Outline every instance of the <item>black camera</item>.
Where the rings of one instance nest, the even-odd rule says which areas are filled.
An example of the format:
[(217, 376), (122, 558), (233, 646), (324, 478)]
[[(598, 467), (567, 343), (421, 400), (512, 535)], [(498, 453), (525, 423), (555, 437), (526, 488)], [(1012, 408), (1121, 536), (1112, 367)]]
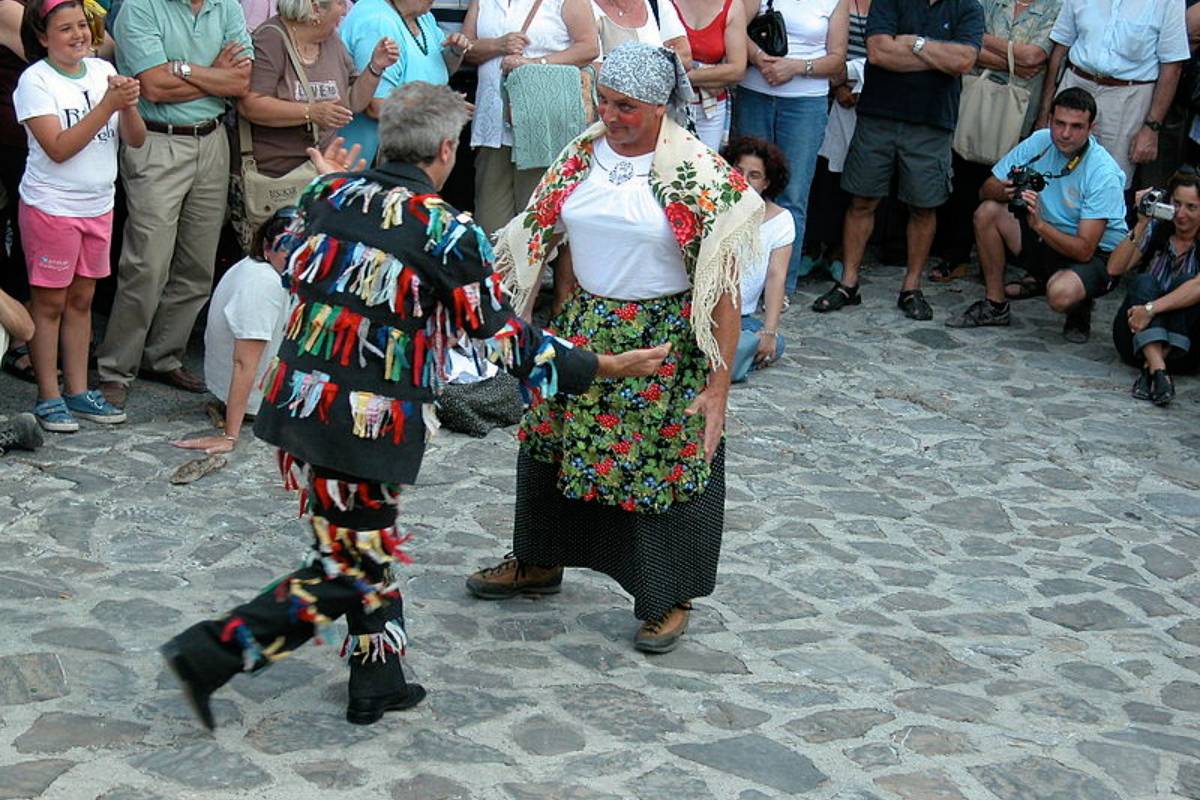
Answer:
[(1028, 205), (1021, 195), (1024, 190), (1030, 190), (1036, 192), (1040, 192), (1046, 188), (1046, 176), (1042, 173), (1031, 169), (1027, 166), (1013, 166), (1008, 173), (1008, 179), (1012, 184), (1014, 193), (1008, 204), (1009, 210), (1015, 213), (1022, 213), (1026, 210)]

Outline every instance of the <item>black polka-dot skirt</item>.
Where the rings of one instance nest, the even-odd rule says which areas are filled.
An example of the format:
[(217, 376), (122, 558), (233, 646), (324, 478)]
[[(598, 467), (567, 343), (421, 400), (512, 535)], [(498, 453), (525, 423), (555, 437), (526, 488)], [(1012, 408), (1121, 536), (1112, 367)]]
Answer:
[(678, 603), (711, 594), (715, 586), (723, 529), (725, 492), (723, 444), (713, 458), (711, 478), (705, 490), (691, 501), (672, 504), (668, 510), (659, 514), (630, 512), (614, 506), (565, 498), (557, 488), (557, 466), (531, 458), (522, 447), (518, 455), (514, 534), (514, 554), (526, 564), (588, 568), (610, 576), (635, 599), (634, 615), (640, 620), (659, 619)]

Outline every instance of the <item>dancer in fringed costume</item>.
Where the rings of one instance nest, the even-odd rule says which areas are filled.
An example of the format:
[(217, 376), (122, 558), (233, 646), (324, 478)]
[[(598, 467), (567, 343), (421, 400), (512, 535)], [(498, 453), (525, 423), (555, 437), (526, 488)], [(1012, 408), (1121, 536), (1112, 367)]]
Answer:
[(284, 342), (263, 380), (264, 401), (254, 432), (277, 447), (285, 485), (300, 492), (302, 509), (309, 514), (314, 539), (305, 565), (267, 591), (223, 617), (194, 625), (168, 642), (162, 653), (204, 726), (214, 728), (209, 696), (238, 672), (261, 670), (315, 636), (318, 626), (346, 615), (350, 632), (340, 649), (350, 662), (348, 721), (368, 725), (389, 711), (413, 707), (426, 695), (422, 686), (406, 683), (400, 663), (407, 643), (395, 563), (408, 561), (396, 517), (401, 486), (416, 480), (428, 431), (437, 427), (433, 403), (446, 374), (449, 348), (464, 334), (475, 341), (478, 358), (491, 358), (521, 380), (532, 400), (583, 391), (596, 375), (653, 375), (667, 353), (667, 346), (599, 357), (521, 322), (506, 305), (488, 241), (467, 215), (456, 212), (436, 194), (453, 167), (458, 136), (470, 113), (464, 98), (446, 87), (410, 82), (385, 102), (379, 128), (384, 165), (364, 173), (332, 174), (315, 180), (302, 198), (299, 217), (289, 231), (291, 254), (285, 276), (291, 295)]
[(483, 600), (559, 591), (564, 566), (591, 568), (611, 576), (635, 598), (634, 614), (642, 623), (634, 647), (652, 653), (674, 649), (687, 626), (691, 599), (710, 594), (714, 587), (723, 526), (724, 486), (723, 433), (730, 364), (739, 334), (739, 264), (754, 258), (764, 204), (736, 171), (682, 127), (691, 93), (682, 66), (669, 50), (631, 42), (607, 54), (599, 78), (601, 121), (568, 146), (545, 175), (526, 210), (498, 234), (497, 268), (516, 295), (515, 307), (523, 310), (556, 246), (568, 251), (555, 267), (559, 311), (549, 327), (576, 344), (606, 353), (668, 340), (673, 350), (659, 371), (651, 377), (600, 381), (576, 397), (543, 398), (532, 406), (521, 426), (513, 555), (467, 578), (468, 589)]

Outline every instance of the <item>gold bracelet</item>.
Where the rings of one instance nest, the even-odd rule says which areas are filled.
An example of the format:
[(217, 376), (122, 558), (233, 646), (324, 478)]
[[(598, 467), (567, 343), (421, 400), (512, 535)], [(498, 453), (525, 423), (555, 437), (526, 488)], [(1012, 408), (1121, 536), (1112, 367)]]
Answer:
[(305, 124), (311, 124), (311, 106), (308, 104), (306, 104), (304, 114)]
[(228, 434), (224, 434), (223, 437), (225, 440), (237, 443), (239, 436), (232, 436)]

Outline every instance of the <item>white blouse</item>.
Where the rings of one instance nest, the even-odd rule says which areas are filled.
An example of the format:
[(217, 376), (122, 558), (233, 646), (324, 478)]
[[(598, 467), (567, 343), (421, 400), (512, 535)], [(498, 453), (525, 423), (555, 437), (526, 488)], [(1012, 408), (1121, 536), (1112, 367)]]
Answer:
[[(574, 190), (562, 208), (561, 223), (569, 242), (575, 275), (581, 287), (591, 294), (617, 300), (647, 300), (681, 293), (690, 289), (690, 281), (684, 266), (681, 251), (662, 208), (653, 196), (648, 179), (653, 153), (630, 158), (619, 156), (602, 137), (596, 141), (591, 170), (585, 181)], [(619, 166), (624, 161), (631, 167)]]
[(621, 29), (627, 36), (621, 41), (636, 41), (658, 46), (673, 39), (686, 36), (686, 31), (672, 2), (663, 2), (659, 4), (660, 19), (656, 22), (649, 0), (643, 0), (647, 22), (639, 28), (627, 28), (620, 24), (620, 20), (611, 17), (593, 0), (591, 4), (593, 13), (601, 34), (601, 61), (606, 50), (604, 39), (604, 19), (611, 25)]
[[(472, 122), (471, 145), (497, 148), (514, 144), (511, 125), (504, 121), (501, 88), (502, 79), (501, 62), (504, 56), (498, 56), (478, 66), (478, 83)], [(567, 49), (572, 41), (562, 16), (563, 0), (544, 0), (526, 33), (530, 41), (524, 52), (525, 57), (536, 58)], [(477, 27), (477, 38), (497, 38), (520, 30), (535, 0), (479, 0)]]
[(764, 221), (760, 228), (761, 254), (756, 262), (744, 265), (741, 278), (742, 315), (751, 315), (756, 313), (763, 294), (772, 252), (778, 248), (793, 244), (795, 237), (795, 224), (791, 213), (784, 210), (771, 218)]
[[(831, 17), (840, 0), (805, 0), (805, 2), (784, 2), (775, 4), (774, 8), (783, 15), (787, 34), (788, 50), (786, 58), (812, 61), (826, 55), (827, 37)], [(745, 76), (740, 85), (757, 92), (776, 97), (824, 97), (828, 94), (829, 82), (828, 77), (805, 77), (802, 73), (780, 86), (771, 86), (755, 65), (748, 65)], [(767, 0), (761, 0), (759, 15), (767, 10)]]

